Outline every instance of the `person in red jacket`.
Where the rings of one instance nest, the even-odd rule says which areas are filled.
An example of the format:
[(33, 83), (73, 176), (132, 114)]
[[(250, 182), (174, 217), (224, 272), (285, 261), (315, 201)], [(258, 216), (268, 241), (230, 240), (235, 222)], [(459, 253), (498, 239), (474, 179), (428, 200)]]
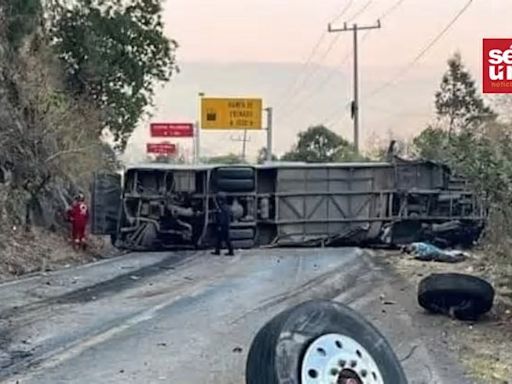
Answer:
[(75, 199), (75, 200), (71, 206), (68, 210), (68, 219), (71, 223), (72, 229), (72, 239), (74, 248), (78, 248), (82, 247), (84, 250), (86, 246), (85, 240), (85, 236), (86, 226), (88, 221), (89, 215), (88, 207), (85, 201), (84, 195), (80, 193)]

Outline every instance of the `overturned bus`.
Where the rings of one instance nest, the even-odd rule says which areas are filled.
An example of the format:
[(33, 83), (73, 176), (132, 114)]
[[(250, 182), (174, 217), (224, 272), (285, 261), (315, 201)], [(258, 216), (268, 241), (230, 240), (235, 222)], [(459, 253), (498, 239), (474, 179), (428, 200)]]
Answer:
[(253, 166), (245, 165), (215, 165), (181, 166), (162, 164), (145, 164), (126, 168), (123, 174), (96, 174), (92, 186), (92, 230), (93, 234), (110, 235), (115, 247), (133, 250), (194, 249), (211, 247), (214, 243), (214, 214), (216, 207), (215, 194), (220, 191), (226, 193), (233, 215), (230, 235), (235, 248), (249, 248), (261, 246), (297, 246), (302, 245), (325, 246), (385, 244), (402, 244), (423, 239), (447, 245), (470, 245), (479, 237), (484, 223), (484, 209), (479, 198), (469, 190), (464, 180), (454, 178), (446, 166), (428, 161), (406, 161), (397, 158), (390, 162), (343, 163), (332, 164), (280, 163)]

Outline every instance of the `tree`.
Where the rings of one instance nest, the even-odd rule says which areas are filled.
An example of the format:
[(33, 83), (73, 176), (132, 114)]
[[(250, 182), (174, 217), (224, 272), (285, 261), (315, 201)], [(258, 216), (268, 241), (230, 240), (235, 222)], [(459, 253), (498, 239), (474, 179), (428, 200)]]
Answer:
[(203, 162), (210, 164), (242, 164), (246, 162), (238, 155), (231, 153), (227, 155), (216, 156), (204, 159)]
[(374, 134), (366, 144), (367, 147), (366, 156), (373, 161), (378, 161), (387, 162), (392, 161), (395, 156), (406, 158), (409, 156), (409, 149), (411, 144), (408, 140), (401, 138), (396, 138), (392, 132), (389, 132), (387, 140), (382, 138), (378, 138)]
[(477, 134), (477, 128), (482, 127), (482, 124), (494, 121), (498, 115), (489, 107), (485, 105), (483, 98), (478, 93), (474, 80), (463, 64), (460, 54), (456, 53), (448, 61), (448, 69), (441, 79), (440, 90), (435, 93), (435, 105), (438, 122), (436, 126), (430, 126), (413, 140), (415, 150), (421, 157), (451, 163), (453, 157), (457, 157), (459, 151), (466, 151), (467, 148), (457, 146), (460, 142), (456, 135), (460, 135)]
[(429, 127), (413, 140), (418, 153), (423, 157), (440, 160), (448, 164), (454, 173), (465, 177), (474, 191), (485, 198), (485, 206), (488, 210), (486, 229), (487, 238), (493, 246), (493, 253), (510, 256), (510, 240), (512, 236), (511, 208), (512, 204), (512, 136), (510, 123), (497, 122), (497, 116), (493, 110), (485, 105), (481, 96), (477, 94), (475, 85), (468, 72), (463, 68), (459, 54), (449, 60), (449, 70), (443, 77), (440, 91), (436, 93), (436, 110), (439, 118), (437, 127)]
[(491, 108), (485, 105), (481, 96), (477, 94), (477, 90), (475, 83), (470, 74), (463, 65), (461, 57), (459, 53), (455, 53), (448, 61), (448, 71), (444, 74), (441, 82), (440, 89), (435, 95), (435, 102), (436, 112), (439, 119), (446, 122), (449, 135), (453, 132), (477, 126), (485, 121), (491, 121), (495, 119), (496, 115)]
[(500, 120), (506, 123), (512, 123), (512, 94), (498, 94), (494, 96), (494, 101), (493, 106), (497, 111), (499, 115)]
[(322, 125), (311, 127), (303, 132), (299, 133), (297, 144), (280, 159), (286, 161), (301, 161), (314, 163), (325, 162), (354, 161), (359, 158), (351, 144), (347, 141)]
[(165, 37), (163, 30), (161, 0), (87, 0), (76, 2), (54, 0), (49, 2), (48, 10), (50, 29), (54, 48), (65, 66), (69, 88), (77, 95), (87, 95), (102, 112), (104, 124), (111, 131), (119, 148), (124, 148), (139, 119), (152, 102), (155, 81), (166, 82), (176, 70), (175, 59), (176, 42)]
[(25, 38), (37, 29), (42, 12), (41, 0), (11, 0), (7, 2), (8, 6), (1, 5), (5, 14), (6, 30), (6, 37), (11, 47), (15, 50), (21, 46)]
[(432, 126), (430, 126), (413, 139), (413, 145), (418, 156), (424, 159), (426, 159), (443, 162), (448, 162), (450, 153), (448, 149), (448, 132)]
[[(267, 149), (266, 147), (262, 147), (258, 152), (257, 158), (257, 162), (258, 164), (262, 164), (266, 162), (267, 160)], [(271, 159), (273, 161), (274, 161), (278, 160), (276, 155), (272, 154)]]
[(186, 160), (183, 154), (181, 155), (176, 155), (172, 156), (164, 155), (158, 155), (154, 157), (150, 156), (148, 156), (146, 161), (151, 163), (170, 164), (186, 164)]

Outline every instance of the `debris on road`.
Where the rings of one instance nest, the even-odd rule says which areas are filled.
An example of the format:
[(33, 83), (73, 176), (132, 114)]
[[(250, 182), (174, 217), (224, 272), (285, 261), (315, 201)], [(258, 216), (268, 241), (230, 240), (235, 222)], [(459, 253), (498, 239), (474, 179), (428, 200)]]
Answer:
[(416, 242), (403, 247), (402, 251), (408, 254), (413, 254), (416, 259), (423, 261), (433, 261), (451, 263), (456, 263), (464, 261), (468, 256), (468, 254), (464, 252), (456, 250), (444, 250), (436, 246), (429, 243), (423, 242)]
[(477, 277), (463, 274), (451, 273), (442, 273), (440, 274), (432, 274), (421, 281), (418, 288), (418, 302), (420, 306), (433, 313), (441, 313), (460, 320), (476, 320), (482, 315), (486, 313), (492, 308), (495, 292), (493, 287), (486, 281)]
[[(492, 308), (480, 322), (468, 323), (460, 321), (454, 321), (448, 317), (431, 315), (426, 312), (423, 316), (419, 316), (426, 326), (432, 325), (443, 329), (439, 339), (440, 343), (459, 355), (468, 375), (477, 383), (493, 384), (498, 383), (493, 375), (497, 371), (501, 377), (512, 378), (512, 367), (505, 362), (512, 361), (512, 351), (505, 341), (512, 340), (512, 308), (510, 300), (512, 296), (503, 284), (512, 280), (497, 277), (496, 267), (489, 268), (487, 260), (488, 256), (480, 249), (475, 249), (469, 258), (461, 263), (447, 263), (425, 262), (413, 258), (404, 257), (397, 251), (378, 251), (374, 255), (411, 284), (417, 287), (422, 279), (434, 273), (461, 273), (478, 276), (485, 276), (485, 280), (491, 282), (495, 291), (495, 295)], [(509, 270), (499, 270), (504, 276), (510, 276)], [(405, 291), (410, 291), (408, 286)], [(473, 327), (469, 328), (470, 323)]]
[(382, 293), (379, 297), (379, 298), (383, 305), (393, 305), (397, 303), (395, 301), (386, 299), (386, 296), (383, 294)]

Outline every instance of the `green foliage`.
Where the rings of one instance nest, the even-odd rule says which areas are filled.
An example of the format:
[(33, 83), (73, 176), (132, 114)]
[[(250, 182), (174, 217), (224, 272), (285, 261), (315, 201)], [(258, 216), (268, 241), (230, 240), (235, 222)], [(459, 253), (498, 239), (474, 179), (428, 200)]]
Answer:
[(152, 157), (148, 156), (147, 161), (148, 162), (154, 163), (169, 164), (185, 164), (186, 160), (184, 156), (182, 155), (176, 156), (172, 156), (158, 155), (154, 157)]
[(442, 120), (446, 121), (448, 130), (450, 132), (472, 127), (477, 126), (484, 121), (491, 121), (495, 119), (496, 115), (491, 108), (485, 105), (481, 96), (477, 93), (477, 89), (474, 81), (462, 62), (460, 54), (456, 52), (448, 61), (448, 70), (443, 76), (439, 91), (435, 95), (435, 104), (437, 116)]
[(389, 143), (380, 142), (372, 147), (366, 152), (367, 160), (384, 162), (388, 162), (392, 161), (395, 156), (402, 157), (408, 157), (408, 149), (410, 145), (408, 141), (401, 139), (391, 139)]
[(39, 24), (40, 19), (42, 15), (42, 8), (40, 0), (2, 0), (0, 3), (0, 7), (4, 10), (6, 19), (6, 35), (7, 39), (10, 44), (12, 49), (16, 50), (20, 48), (25, 38), (36, 30)]
[(448, 61), (449, 68), (441, 83), (441, 90), (436, 93), (436, 108), (440, 123), (439, 127), (429, 127), (414, 139), (415, 150), (421, 157), (446, 162), (456, 174), (466, 177), (476, 192), (485, 197), (490, 211), (487, 235), (497, 252), (509, 253), (510, 247), (509, 242), (512, 235), (511, 209), (512, 201), (512, 133), (510, 124), (496, 123), (497, 116), (491, 108), (486, 106), (482, 98), (477, 92), (474, 82), (462, 64), (459, 54)]
[(482, 97), (478, 92), (473, 78), (462, 62), (460, 54), (456, 53), (448, 61), (448, 69), (441, 79), (440, 90), (435, 93), (435, 106), (439, 125), (435, 127), (430, 126), (412, 141), (418, 155), (423, 158), (453, 163), (460, 153), (467, 150), (467, 140), (477, 134), (482, 124), (494, 121), (497, 116), (491, 108), (485, 105)]
[(445, 162), (449, 160), (448, 155), (449, 157), (448, 144), (449, 142), (448, 137), (448, 133), (442, 129), (429, 126), (417, 136), (413, 140), (413, 145), (418, 156), (424, 159)]
[(216, 156), (208, 158), (201, 160), (205, 163), (210, 164), (242, 164), (246, 163), (241, 157), (241, 156), (231, 153), (227, 155)]
[(512, 94), (498, 94), (493, 96), (494, 106), (498, 113), (501, 121), (508, 123), (512, 123)]
[(54, 48), (65, 65), (68, 84), (71, 90), (78, 95), (87, 95), (103, 113), (104, 124), (112, 133), (119, 147), (124, 148), (127, 140), (134, 129), (138, 121), (152, 101), (155, 81), (167, 82), (176, 69), (174, 52), (177, 46), (176, 42), (165, 37), (163, 30), (161, 0), (88, 0), (77, 2), (56, 0), (50, 3), (51, 27)]
[(300, 161), (312, 163), (329, 162), (335, 162), (354, 161), (362, 159), (357, 154), (350, 143), (325, 127), (320, 125), (312, 127), (303, 132), (299, 133), (298, 141), (292, 150), (287, 153), (280, 159), (284, 161)]

